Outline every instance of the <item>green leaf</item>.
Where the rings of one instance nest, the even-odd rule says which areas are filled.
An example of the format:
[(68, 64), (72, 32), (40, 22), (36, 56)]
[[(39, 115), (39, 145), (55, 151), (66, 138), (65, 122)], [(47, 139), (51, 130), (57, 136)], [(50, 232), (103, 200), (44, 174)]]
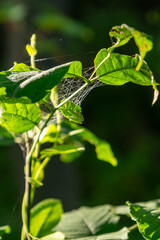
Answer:
[(65, 235), (63, 233), (59, 232), (54, 232), (56, 233), (53, 233), (42, 238), (39, 239), (41, 240), (64, 240), (65, 239)]
[(132, 82), (136, 84), (147, 86), (152, 85), (153, 77), (153, 76), (147, 64), (144, 61), (143, 64), (140, 70), (138, 71), (135, 70), (137, 65), (139, 61), (139, 58), (137, 54), (135, 57), (130, 57), (130, 56), (113, 53), (109, 54), (107, 49), (102, 49), (97, 55), (95, 59), (95, 67), (97, 75), (97, 79), (107, 84), (114, 85), (122, 85), (128, 82)]
[(84, 147), (72, 145), (58, 145), (60, 146), (56, 146), (46, 149), (42, 150), (41, 153), (42, 157), (52, 157), (54, 155), (63, 154), (67, 154), (74, 153), (80, 151), (84, 151)]
[(65, 63), (67, 64), (60, 65), (58, 66), (45, 71), (39, 71), (15, 72), (9, 71), (1, 72), (0, 75), (0, 88), (5, 87), (6, 89), (7, 97), (14, 97), (16, 98), (25, 97), (29, 98), (32, 102), (36, 102), (42, 99), (48, 92), (48, 90), (50, 90), (55, 86), (57, 85), (67, 72), (71, 63)]
[(11, 133), (6, 130), (8, 129), (3, 128), (5, 127), (0, 126), (0, 146), (6, 146), (14, 144), (14, 139)]
[(127, 29), (125, 24), (120, 25), (122, 26), (116, 26), (112, 27), (111, 32), (110, 30), (109, 34), (112, 39), (113, 42), (113, 38), (116, 38), (117, 42), (111, 47), (110, 46), (109, 50), (113, 50), (113, 49), (121, 46), (126, 44), (132, 37), (132, 36), (131, 32)]
[(117, 39), (117, 42), (108, 50), (113, 50), (114, 48), (119, 47), (125, 44), (133, 37), (137, 46), (138, 46), (140, 55), (140, 59), (137, 66), (136, 65), (136, 70), (139, 71), (143, 63), (143, 61), (147, 53), (147, 52), (151, 51), (153, 47), (153, 43), (150, 36), (133, 28), (132, 28), (125, 24), (120, 25), (122, 26), (117, 26), (113, 27), (109, 34), (112, 38), (114, 38), (113, 37)]
[[(66, 154), (61, 154), (60, 159), (62, 162), (67, 163), (71, 163), (72, 162), (76, 159), (82, 155), (83, 151), (78, 151), (74, 152)], [(86, 149), (84, 148), (83, 148), (84, 150)]]
[(127, 229), (116, 232), (110, 233), (115, 230), (116, 226), (119, 220), (119, 216), (117, 216), (112, 207), (108, 205), (105, 205), (101, 206), (97, 206), (92, 208), (88, 207), (81, 207), (80, 209), (76, 210), (66, 213), (65, 212), (61, 221), (56, 227), (54, 230), (63, 232), (65, 235), (66, 239), (82, 239), (86, 240), (89, 239), (93, 240), (98, 239), (128, 239), (127, 236)]
[(57, 128), (55, 124), (51, 124), (45, 128), (42, 132), (40, 139), (40, 143), (43, 144), (49, 142), (53, 143), (54, 142), (58, 139), (56, 138)]
[(63, 123), (65, 127), (70, 126), (71, 129), (68, 130), (70, 130), (67, 136), (69, 138), (72, 140), (76, 139), (75, 140), (80, 142), (87, 141), (95, 146), (96, 150), (97, 158), (100, 160), (102, 160), (109, 163), (113, 166), (116, 166), (117, 164), (117, 160), (114, 155), (110, 145), (109, 143), (105, 141), (100, 139), (89, 130), (74, 123)]
[(97, 157), (100, 161), (101, 160), (108, 162), (113, 166), (117, 166), (118, 163), (116, 158), (115, 158), (111, 148), (110, 144), (104, 141), (99, 141), (97, 145), (96, 146), (96, 151)]
[(62, 211), (62, 206), (59, 200), (55, 199), (47, 199), (43, 201), (42, 201), (32, 208), (31, 213), (31, 227), (30, 231), (32, 235), (32, 236), (40, 238), (48, 234), (50, 234), (51, 230), (52, 229), (57, 225), (61, 218), (63, 210)]
[(10, 227), (7, 225), (5, 226), (1, 226), (0, 229), (0, 236), (4, 235), (5, 234), (9, 234), (11, 231)]
[(13, 137), (11, 133), (6, 130), (8, 129), (3, 128), (5, 127), (0, 126), (0, 137), (9, 138), (9, 139), (13, 139)]
[(40, 115), (40, 108), (35, 104), (27, 104), (19, 103), (15, 104), (3, 103), (1, 105), (4, 111), (3, 112), (1, 115), (0, 120), (0, 125), (1, 125), (11, 132), (17, 134), (25, 132), (31, 129), (37, 125), (40, 121), (41, 120)]
[(33, 68), (23, 63), (19, 63), (18, 65), (16, 62), (11, 70), (13, 72), (26, 72), (35, 71), (39, 71), (39, 69), (35, 68)]
[(63, 106), (60, 107), (61, 112), (65, 117), (71, 121), (81, 124), (84, 120), (82, 113), (82, 110), (80, 106), (71, 101), (66, 102)]
[(160, 240), (160, 210), (158, 209), (151, 209), (140, 205), (128, 203), (129, 207), (130, 205), (130, 210), (131, 218), (135, 221), (137, 222), (138, 226), (140, 232), (146, 240)]
[(68, 71), (65, 75), (64, 77), (74, 77), (78, 76), (82, 77), (82, 65), (80, 61), (74, 61), (70, 66)]

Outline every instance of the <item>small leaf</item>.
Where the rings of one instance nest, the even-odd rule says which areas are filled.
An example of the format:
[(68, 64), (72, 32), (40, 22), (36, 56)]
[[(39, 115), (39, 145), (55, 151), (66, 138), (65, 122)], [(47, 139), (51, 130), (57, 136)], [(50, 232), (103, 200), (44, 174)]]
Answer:
[(80, 61), (74, 61), (70, 66), (67, 73), (66, 73), (64, 77), (66, 78), (67, 77), (71, 77), (82, 76), (82, 65)]
[[(66, 154), (61, 154), (60, 159), (62, 162), (67, 163), (71, 163), (72, 162), (76, 159), (82, 155), (83, 151), (78, 151), (74, 152)], [(86, 149), (84, 148), (83, 148), (84, 150)]]
[(122, 26), (114, 26), (109, 33), (109, 34), (113, 41), (113, 38), (116, 38), (117, 42), (112, 46), (108, 49), (110, 50), (114, 50), (113, 49), (121, 46), (127, 43), (132, 37), (132, 36), (131, 32), (127, 29), (125, 24), (120, 25)]
[(152, 85), (152, 81), (153, 76), (147, 64), (144, 61), (143, 64), (140, 70), (138, 71), (135, 70), (137, 65), (139, 61), (139, 58), (137, 54), (135, 57), (130, 57), (130, 56), (113, 53), (112, 52), (108, 58), (107, 59), (108, 53), (107, 49), (102, 49), (97, 55), (95, 59), (95, 67), (97, 75), (97, 79), (107, 84), (114, 85), (122, 85), (128, 82), (132, 82), (136, 84), (143, 85), (147, 86)]
[(72, 145), (58, 145), (60, 146), (56, 146), (46, 149), (42, 150), (41, 153), (42, 157), (52, 157), (54, 155), (63, 154), (67, 154), (74, 153), (80, 151), (84, 151), (84, 147)]
[(56, 232), (54, 233), (53, 233), (42, 238), (39, 239), (41, 240), (64, 240), (65, 239), (65, 235), (61, 232)]
[(19, 103), (15, 104), (3, 103), (1, 105), (4, 111), (3, 112), (1, 115), (0, 120), (0, 125), (1, 125), (11, 132), (18, 134), (21, 133), (25, 132), (31, 129), (37, 125), (40, 121), (40, 111), (39, 107), (35, 104), (25, 104)]
[(42, 201), (32, 208), (31, 213), (31, 230), (30, 228), (31, 234), (32, 236), (40, 238), (48, 234), (50, 234), (52, 228), (54, 228), (60, 220), (62, 215), (63, 209), (62, 211), (62, 206), (59, 200), (55, 199), (47, 199), (43, 201)]
[(23, 63), (18, 63), (20, 64), (15, 63), (13, 68), (10, 70), (13, 72), (26, 72), (35, 71), (39, 71), (39, 69), (35, 68), (33, 68)]
[(1, 226), (0, 229), (0, 236), (4, 235), (5, 234), (9, 234), (11, 231), (10, 227), (7, 225), (5, 226)]
[[(81, 142), (81, 145), (83, 141), (87, 141), (95, 146), (97, 155), (98, 160), (102, 160), (109, 163), (113, 166), (116, 166), (117, 164), (117, 160), (114, 156), (113, 152), (109, 143), (105, 141), (100, 139), (94, 134), (89, 130), (74, 123), (67, 123), (66, 126), (70, 126), (71, 129), (70, 130), (67, 136), (73, 141), (74, 139), (77, 141)], [(79, 139), (77, 138), (78, 136), (79, 138)]]
[(27, 50), (29, 56), (35, 56), (37, 54), (37, 50), (33, 47), (31, 45), (27, 44), (26, 46), (26, 50)]
[(67, 102), (62, 106), (60, 108), (61, 112), (65, 117), (71, 121), (81, 124), (84, 120), (82, 113), (82, 111), (81, 107), (73, 102), (69, 101)]
[(128, 203), (129, 207), (130, 205), (130, 210), (131, 218), (135, 221), (137, 222), (138, 226), (140, 232), (146, 240), (160, 240), (160, 210), (158, 209), (151, 209), (140, 205)]
[(118, 163), (116, 158), (115, 158), (111, 148), (110, 144), (106, 143), (108, 142), (103, 141), (99, 141), (99, 142), (96, 146), (96, 151), (97, 157), (100, 161), (101, 160), (108, 162), (113, 166), (117, 166)]

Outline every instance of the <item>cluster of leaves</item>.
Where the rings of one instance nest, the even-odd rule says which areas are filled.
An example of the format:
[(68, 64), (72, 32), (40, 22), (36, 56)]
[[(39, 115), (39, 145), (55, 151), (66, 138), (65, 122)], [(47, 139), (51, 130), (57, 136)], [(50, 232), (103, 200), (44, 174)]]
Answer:
[[(100, 50), (94, 60), (94, 71), (87, 80), (82, 73), (82, 65), (80, 61), (71, 62), (55, 67), (45, 71), (41, 71), (33, 66), (30, 67), (22, 63), (20, 64), (15, 63), (11, 70), (0, 72), (0, 132), (1, 142), (8, 143), (5, 139), (13, 140), (20, 144), (24, 144), (29, 151), (25, 152), (27, 161), (31, 162), (31, 175), (26, 175), (26, 180), (31, 186), (32, 199), (36, 188), (42, 186), (44, 174), (44, 169), (46, 165), (54, 155), (60, 155), (61, 160), (68, 163), (74, 160), (81, 155), (85, 148), (84, 142), (87, 141), (95, 146), (95, 149), (98, 159), (108, 162), (114, 166), (117, 166), (117, 161), (108, 142), (100, 139), (89, 130), (79, 125), (83, 122), (82, 110), (80, 106), (72, 102), (72, 97), (89, 84), (97, 80), (109, 85), (122, 85), (129, 82), (145, 86), (152, 86), (155, 91), (153, 103), (156, 101), (158, 94), (157, 86), (152, 73), (144, 59), (146, 53), (152, 49), (152, 42), (147, 35), (125, 25), (121, 25), (113, 28), (110, 33), (111, 37), (116, 38), (117, 42), (109, 48)], [(111, 206), (103, 206), (91, 209), (84, 208), (65, 214), (60, 224), (56, 226), (60, 220), (62, 215), (62, 207), (60, 201), (55, 199), (46, 199), (32, 208), (30, 216), (30, 230), (27, 229), (25, 217), (23, 217), (24, 231), (28, 239), (32, 239), (32, 236), (43, 240), (52, 239), (56, 239), (60, 240), (65, 238), (72, 239), (128, 239), (128, 235), (129, 229), (126, 227), (118, 231), (115, 227), (118, 222), (119, 217), (115, 209)], [(66, 78), (78, 77), (84, 80), (84, 85), (77, 91), (60, 103), (57, 102), (57, 87), (61, 79)], [(130, 56), (112, 52), (117, 48), (125, 44), (133, 37), (141, 55)], [(142, 219), (140, 213), (137, 216), (136, 205), (130, 204), (131, 212), (134, 220), (138, 221), (140, 231), (144, 234), (143, 224), (139, 223)], [(33, 46), (27, 45), (29, 54), (35, 56), (36, 52)], [(51, 143), (51, 147), (41, 150), (41, 146), (46, 143)], [(66, 122), (60, 120), (60, 112), (70, 121)], [(57, 124), (54, 124), (52, 118), (54, 114), (57, 116)], [(49, 113), (44, 112), (42, 106), (44, 105), (48, 108)], [(52, 101), (53, 105), (48, 104), (48, 100)]]

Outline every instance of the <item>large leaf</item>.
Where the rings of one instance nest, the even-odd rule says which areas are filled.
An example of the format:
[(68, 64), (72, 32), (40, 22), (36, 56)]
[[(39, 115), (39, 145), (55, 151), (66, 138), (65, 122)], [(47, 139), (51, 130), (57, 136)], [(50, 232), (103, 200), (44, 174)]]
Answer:
[(0, 125), (1, 125), (6, 128), (10, 131), (17, 134), (25, 132), (31, 129), (39, 123), (41, 119), (40, 118), (40, 111), (39, 107), (35, 104), (27, 104), (19, 103), (15, 104), (3, 103), (1, 105), (4, 111), (3, 112), (1, 115), (0, 120)]
[[(91, 208), (87, 207), (81, 207), (80, 209), (69, 212), (64, 214), (62, 219), (61, 221), (54, 230), (63, 232), (65, 235), (67, 239), (89, 239), (86, 237), (91, 237), (91, 239), (96, 239), (96, 236), (103, 234), (109, 233), (115, 230), (115, 227), (119, 220), (119, 216), (117, 216), (112, 207), (108, 205), (102, 205), (104, 206), (99, 206)], [(120, 238), (114, 238), (117, 239), (122, 239)]]
[(140, 85), (144, 85), (147, 86), (152, 85), (153, 77), (153, 76), (147, 64), (144, 61), (143, 64), (140, 70), (138, 71), (135, 70), (137, 65), (139, 61), (139, 56), (137, 55), (134, 57), (130, 57), (130, 56), (113, 53), (109, 54), (107, 49), (102, 49), (97, 55), (95, 59), (95, 67), (97, 75), (97, 79), (107, 84), (114, 85), (122, 85), (128, 82), (132, 82)]
[(55, 155), (62, 154), (69, 154), (81, 151), (84, 151), (84, 147), (72, 145), (58, 145), (60, 146), (56, 146), (46, 149), (42, 150), (41, 153), (42, 157), (51, 157)]
[(82, 110), (80, 106), (71, 101), (66, 102), (64, 105), (63, 104), (60, 108), (61, 112), (65, 117), (71, 121), (81, 124), (82, 123), (84, 119), (82, 114)]
[(21, 72), (5, 71), (0, 73), (0, 88), (5, 87), (6, 88), (7, 96), (19, 98), (24, 96), (29, 98), (33, 102), (39, 101), (41, 99), (46, 95), (48, 91), (58, 84), (60, 81), (68, 71), (71, 64), (72, 63), (68, 63), (50, 69), (45, 71), (33, 71)]
[(65, 235), (63, 233), (59, 232), (55, 232), (55, 233), (50, 234), (42, 238), (39, 239), (41, 240), (64, 240), (65, 239)]
[(130, 210), (131, 218), (135, 221), (137, 222), (139, 230), (143, 236), (146, 240), (160, 240), (160, 209), (153, 209), (139, 205), (135, 204), (128, 203), (129, 207), (130, 205)]
[(48, 234), (50, 234), (51, 230), (52, 229), (57, 225), (61, 218), (63, 210), (62, 211), (62, 206), (59, 200), (55, 199), (47, 199), (39, 203), (34, 207), (32, 208), (31, 213), (31, 230), (30, 228), (31, 234), (35, 237), (42, 237)]

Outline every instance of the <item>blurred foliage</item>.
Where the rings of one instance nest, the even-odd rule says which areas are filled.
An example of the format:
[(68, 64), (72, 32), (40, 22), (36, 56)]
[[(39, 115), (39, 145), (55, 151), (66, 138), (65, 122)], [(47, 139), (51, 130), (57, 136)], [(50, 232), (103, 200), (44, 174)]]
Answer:
[[(111, 143), (120, 164), (115, 168), (100, 161), (97, 162), (93, 147), (89, 146), (87, 152), (75, 162), (68, 165), (62, 164), (57, 159), (48, 165), (45, 181), (46, 188), (37, 191), (37, 200), (47, 197), (54, 197), (62, 199), (66, 211), (81, 205), (114, 204), (123, 204), (127, 200), (134, 202), (160, 198), (160, 179), (159, 175), (160, 163), (160, 105), (159, 100), (154, 107), (150, 106), (153, 98), (151, 89), (128, 84), (118, 88), (111, 86), (94, 89), (82, 104), (84, 119), (84, 125), (100, 137)], [(122, 0), (109, 1), (83, 0), (78, 4), (72, 0), (64, 1), (54, 0), (38, 1), (24, 0), (6, 1), (0, 1), (0, 48), (1, 54), (0, 58), (1, 70), (8, 69), (13, 65), (13, 61), (22, 62), (28, 62), (25, 46), (33, 32), (37, 34), (37, 40), (38, 58), (52, 58), (45, 61), (37, 61), (37, 66), (42, 69), (46, 69), (57, 64), (73, 60), (81, 60), (85, 68), (93, 65), (93, 59), (99, 49), (110, 45), (110, 39), (107, 34), (112, 26), (124, 23), (152, 35), (154, 43), (153, 50), (148, 54), (146, 59), (155, 76), (156, 81), (160, 80), (160, 1), (147, 2), (143, 0)], [(0, 209), (0, 225), (11, 224), (12, 231), (8, 239), (16, 239), (16, 234), (19, 230), (21, 192), (23, 192), (23, 160), (18, 147), (0, 147), (0, 192), (0, 205), (4, 207)], [(121, 47), (118, 52), (128, 54), (134, 54), (137, 50), (131, 42), (125, 48)], [(56, 178), (60, 178), (58, 188)], [(16, 153), (17, 159), (13, 158)], [(51, 180), (52, 184), (48, 185)]]

